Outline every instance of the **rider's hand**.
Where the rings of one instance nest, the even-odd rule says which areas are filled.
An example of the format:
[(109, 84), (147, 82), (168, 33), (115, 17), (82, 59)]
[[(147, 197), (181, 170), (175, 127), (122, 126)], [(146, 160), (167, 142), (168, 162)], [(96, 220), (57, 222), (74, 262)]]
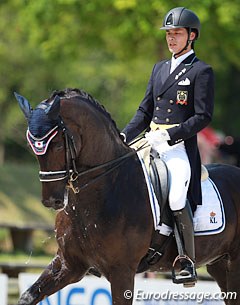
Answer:
[(150, 145), (155, 147), (171, 139), (170, 138), (168, 131), (164, 129), (159, 129), (155, 131), (151, 131), (145, 134), (145, 136), (148, 141), (148, 142)]

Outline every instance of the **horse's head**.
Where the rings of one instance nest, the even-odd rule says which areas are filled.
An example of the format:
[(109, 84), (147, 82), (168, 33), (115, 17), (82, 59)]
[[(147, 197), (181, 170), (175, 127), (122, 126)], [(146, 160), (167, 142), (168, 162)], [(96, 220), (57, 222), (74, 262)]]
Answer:
[(83, 185), (89, 185), (89, 180), (95, 181), (93, 178), (102, 170), (103, 174), (109, 172), (106, 170), (121, 163), (117, 159), (130, 150), (122, 141), (115, 123), (111, 118), (110, 114), (92, 97), (84, 91), (77, 89), (66, 89), (63, 91), (54, 92), (50, 98), (43, 101), (33, 110), (28, 101), (23, 97), (17, 94), (15, 96), (28, 122), (27, 139), (39, 162), (40, 168), (39, 176), (42, 183), (42, 201), (45, 206), (60, 209), (64, 207), (64, 199), (69, 187), (74, 193), (78, 193), (81, 178), (81, 189), (83, 189)]
[(39, 162), (40, 168), (39, 176), (42, 183), (42, 202), (47, 207), (51, 207), (55, 209), (61, 209), (64, 205), (64, 195), (66, 184), (74, 180), (74, 177), (77, 173), (75, 161), (76, 157), (80, 150), (80, 139), (78, 142), (78, 146), (75, 145), (74, 138), (76, 139), (80, 136), (76, 134), (72, 134), (75, 131), (71, 130), (71, 135), (67, 129), (60, 115), (60, 97), (56, 95), (49, 99), (42, 102), (33, 110), (28, 101), (23, 97), (15, 93), (15, 96), (28, 122), (27, 139), (30, 146), (37, 157)]

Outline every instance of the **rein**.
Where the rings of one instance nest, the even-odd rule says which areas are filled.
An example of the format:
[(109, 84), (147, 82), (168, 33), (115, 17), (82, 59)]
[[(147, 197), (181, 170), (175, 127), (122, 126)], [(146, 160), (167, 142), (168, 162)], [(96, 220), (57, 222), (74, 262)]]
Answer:
[[(83, 171), (79, 173), (76, 166), (76, 159), (77, 155), (76, 151), (76, 147), (73, 136), (69, 133), (61, 118), (58, 124), (62, 131), (64, 136), (65, 142), (66, 167), (66, 170), (56, 171), (39, 171), (39, 178), (41, 182), (51, 182), (63, 180), (67, 178), (68, 179), (67, 183), (67, 187), (73, 190), (74, 194), (79, 193), (79, 191), (93, 183), (100, 178), (108, 174), (114, 170), (118, 167), (128, 158), (134, 155), (139, 151), (147, 147), (148, 145), (144, 144), (137, 149), (117, 158)], [(103, 169), (110, 166), (110, 168), (103, 173), (94, 178), (80, 187), (74, 187), (73, 182), (82, 177), (98, 170)], [(141, 139), (140, 137), (137, 141)]]

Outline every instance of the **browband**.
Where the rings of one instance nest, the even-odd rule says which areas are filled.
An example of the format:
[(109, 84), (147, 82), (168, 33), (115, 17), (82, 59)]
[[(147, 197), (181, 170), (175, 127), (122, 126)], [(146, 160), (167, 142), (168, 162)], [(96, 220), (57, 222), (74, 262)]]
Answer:
[(57, 128), (59, 127), (57, 126), (54, 127), (54, 128), (49, 131), (46, 135), (41, 138), (34, 137), (31, 133), (29, 129), (27, 131), (26, 136), (29, 143), (33, 151), (36, 155), (44, 155), (46, 152), (50, 142), (56, 135), (58, 132)]

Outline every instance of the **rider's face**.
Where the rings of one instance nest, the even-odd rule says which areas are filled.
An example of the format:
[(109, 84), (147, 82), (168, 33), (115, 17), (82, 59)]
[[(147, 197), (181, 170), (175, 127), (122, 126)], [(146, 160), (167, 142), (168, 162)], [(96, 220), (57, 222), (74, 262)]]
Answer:
[[(188, 32), (186, 28), (177, 28), (173, 29), (170, 29), (166, 31), (166, 39), (169, 50), (171, 53), (175, 54), (181, 51), (186, 45), (188, 38)], [(187, 49), (185, 50), (180, 54), (178, 56), (182, 55), (187, 52), (191, 49), (191, 44), (189, 44)], [(190, 35), (190, 40), (194, 39), (195, 35), (192, 31)]]

